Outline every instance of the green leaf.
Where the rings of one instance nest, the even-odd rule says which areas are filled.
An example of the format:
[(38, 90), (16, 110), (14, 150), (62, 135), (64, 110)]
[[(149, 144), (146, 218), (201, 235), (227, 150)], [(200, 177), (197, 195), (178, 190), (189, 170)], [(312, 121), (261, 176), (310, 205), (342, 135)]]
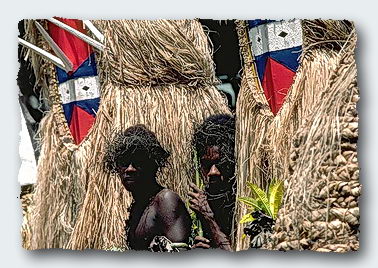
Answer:
[(268, 198), (265, 192), (260, 188), (257, 185), (247, 182), (247, 184), (255, 195), (256, 195), (258, 200), (261, 201), (262, 211), (270, 216), (273, 217), (272, 213), (270, 209), (269, 202)]
[[(195, 168), (195, 182), (196, 186), (200, 189), (203, 189), (204, 187), (203, 181), (201, 178), (200, 171), (199, 173), (200, 168), (199, 165), (199, 161), (198, 156), (196, 151), (194, 151), (194, 155), (193, 159)], [(193, 210), (193, 217), (191, 214), (192, 221), (198, 236), (203, 236), (203, 230), (201, 221), (198, 219), (196, 214)], [(188, 203), (188, 208), (189, 206), (189, 201)]]
[(269, 190), (269, 204), (270, 210), (272, 213), (272, 215), (271, 215), (273, 219), (276, 219), (278, 212), (279, 208), (280, 208), (283, 196), (284, 189), (283, 185), (283, 181), (278, 181), (273, 184), (270, 185)]
[(250, 213), (246, 214), (241, 218), (241, 219), (239, 223), (241, 224), (245, 223), (252, 222), (254, 219)]
[(195, 183), (198, 188), (203, 189), (203, 182), (201, 178), (200, 171), (199, 161), (197, 153), (197, 151), (194, 151), (194, 155), (193, 159), (195, 167)]
[(254, 199), (249, 197), (241, 197), (239, 198), (238, 199), (238, 200), (251, 207), (255, 210), (255, 209), (262, 210), (262, 209), (257, 200)]
[(269, 185), (268, 190), (268, 200), (270, 196), (273, 189), (273, 187), (277, 181), (278, 180), (272, 180)]
[(259, 207), (260, 205), (262, 212), (263, 210), (265, 214), (269, 214), (265, 211), (267, 209), (264, 209), (264, 205), (262, 201), (259, 199), (258, 202)]

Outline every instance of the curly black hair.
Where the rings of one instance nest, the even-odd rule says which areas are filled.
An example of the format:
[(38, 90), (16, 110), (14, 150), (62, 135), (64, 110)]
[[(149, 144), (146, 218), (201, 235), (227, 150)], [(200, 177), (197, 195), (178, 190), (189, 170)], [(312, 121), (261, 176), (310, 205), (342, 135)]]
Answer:
[(116, 173), (118, 168), (121, 166), (125, 166), (128, 162), (134, 162), (136, 157), (149, 166), (153, 166), (156, 170), (165, 166), (170, 153), (163, 148), (157, 139), (156, 135), (151, 131), (147, 129), (145, 125), (139, 124), (130, 127), (123, 132), (117, 133), (113, 140), (108, 144), (105, 156), (105, 168), (112, 173)]
[(220, 149), (221, 159), (220, 163), (227, 164), (227, 168), (229, 172), (233, 173), (235, 165), (235, 158), (234, 154), (235, 150), (235, 119), (233, 116), (226, 114), (217, 114), (209, 117), (200, 125), (196, 128), (193, 140), (193, 145), (197, 152), (199, 158), (206, 154), (207, 147), (216, 146)]

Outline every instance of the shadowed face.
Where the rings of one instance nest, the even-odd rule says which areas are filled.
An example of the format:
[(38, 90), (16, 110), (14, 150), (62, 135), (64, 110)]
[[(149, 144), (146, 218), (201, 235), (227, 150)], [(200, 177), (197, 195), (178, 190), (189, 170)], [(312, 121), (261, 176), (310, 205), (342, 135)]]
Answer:
[(226, 173), (227, 167), (230, 163), (223, 161), (222, 163), (221, 153), (218, 146), (210, 146), (206, 148), (206, 153), (202, 156), (200, 160), (201, 166), (201, 172), (204, 179), (204, 184), (207, 192), (211, 194), (215, 194), (227, 189), (229, 187), (229, 183), (230, 175), (227, 171)]
[(143, 186), (148, 186), (148, 184), (153, 183), (156, 173), (156, 168), (154, 162), (148, 158), (148, 157), (145, 153), (137, 152), (127, 157), (121, 157), (117, 162), (117, 172), (121, 179), (123, 185), (127, 190), (132, 192), (138, 190), (142, 189)]

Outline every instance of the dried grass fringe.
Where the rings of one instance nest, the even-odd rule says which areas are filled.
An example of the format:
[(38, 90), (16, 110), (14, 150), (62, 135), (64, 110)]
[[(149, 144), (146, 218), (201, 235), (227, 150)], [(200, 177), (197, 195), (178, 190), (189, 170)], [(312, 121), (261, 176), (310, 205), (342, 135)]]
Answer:
[[(241, 90), (237, 104), (237, 141), (238, 197), (250, 194), (245, 184), (249, 180), (265, 188), (272, 179), (283, 179), (285, 184), (284, 208), (280, 210), (273, 237), (264, 247), (271, 249), (305, 249), (341, 251), (358, 248), (358, 240), (352, 229), (358, 224), (358, 215), (357, 198), (359, 194), (358, 169), (355, 144), (347, 153), (348, 159), (353, 160), (353, 171), (342, 180), (334, 168), (339, 168), (341, 155), (346, 153), (340, 149), (344, 123), (352, 121), (355, 143), (357, 136), (357, 114), (355, 108), (358, 95), (356, 84), (356, 69), (353, 55), (356, 41), (356, 37), (353, 25), (349, 22), (337, 21), (302, 21), (304, 36), (304, 44), (300, 67), (284, 104), (275, 118), (269, 110), (267, 102), (257, 83), (257, 77), (250, 71), (252, 62), (247, 60), (244, 64), (244, 73)], [(235, 229), (235, 250), (243, 250), (249, 248), (249, 239), (242, 240), (243, 226), (238, 223)], [(238, 30), (241, 49), (244, 60), (250, 58), (247, 50), (248, 42), (245, 38), (245, 24), (238, 22)], [(331, 176), (336, 180), (348, 181), (349, 192), (342, 194), (335, 192), (329, 182)], [(319, 186), (334, 194), (333, 200), (318, 196)], [(236, 222), (246, 213), (246, 208), (243, 204), (237, 203)], [(315, 238), (322, 242), (313, 243), (315, 229), (320, 223), (323, 227), (322, 232), (318, 232)], [(319, 218), (309, 217), (309, 213), (316, 213), (318, 208), (323, 209)], [(334, 232), (330, 235), (329, 225), (336, 225), (340, 233)], [(353, 203), (353, 210), (348, 208), (344, 198)], [(319, 172), (323, 167), (327, 170), (321, 177)], [(334, 210), (339, 206), (344, 206), (344, 211)], [(344, 116), (346, 109), (350, 109), (348, 118)], [(340, 222), (333, 222), (336, 218)]]
[[(41, 124), (42, 147), (40, 159), (38, 163), (38, 178), (33, 200), (31, 221), (32, 239), (30, 249), (51, 248), (83, 249), (90, 248), (100, 249), (125, 248), (124, 222), (128, 216), (127, 209), (131, 201), (131, 196), (126, 192), (118, 179), (103, 169), (103, 160), (107, 141), (118, 131), (138, 123), (144, 124), (156, 133), (160, 143), (172, 153), (167, 167), (159, 174), (158, 179), (161, 183), (179, 193), (182, 197), (186, 196), (188, 182), (194, 177), (191, 157), (192, 153), (190, 142), (195, 125), (200, 123), (209, 115), (219, 113), (230, 113), (224, 97), (214, 87), (215, 80), (214, 67), (206, 37), (199, 22), (194, 20), (174, 21), (159, 20), (155, 21), (124, 21), (94, 21), (95, 25), (104, 33), (106, 50), (97, 56), (98, 67), (101, 84), (101, 102), (94, 125), (87, 136), (79, 146), (74, 145), (66, 123), (60, 102), (55, 75), (52, 66), (47, 73), (47, 78), (39, 71), (38, 81), (49, 81), (49, 98), (52, 103), (52, 108)], [(33, 56), (36, 69), (46, 63), (39, 58)]]
[(23, 247), (27, 249), (30, 248), (31, 242), (31, 232), (29, 223), (30, 221), (30, 215), (31, 215), (30, 211), (31, 207), (30, 205), (32, 200), (33, 194), (32, 195), (33, 190), (33, 186), (31, 185), (27, 185), (25, 186), (21, 186), (20, 202), (21, 204), (23, 215), (23, 219), (21, 227), (21, 231), (22, 243)]

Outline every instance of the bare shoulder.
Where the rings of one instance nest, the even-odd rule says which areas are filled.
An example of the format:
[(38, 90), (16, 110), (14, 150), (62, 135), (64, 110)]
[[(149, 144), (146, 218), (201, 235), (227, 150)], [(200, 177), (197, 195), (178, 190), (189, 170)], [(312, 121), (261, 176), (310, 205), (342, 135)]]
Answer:
[(182, 201), (179, 195), (173, 191), (169, 189), (163, 189), (157, 194), (155, 200), (158, 202), (163, 202), (161, 203), (170, 202), (177, 202)]
[(157, 194), (155, 199), (156, 209), (158, 209), (159, 210), (161, 215), (163, 215), (168, 218), (173, 216), (174, 217), (188, 213), (184, 203), (178, 194), (173, 191), (168, 189), (164, 189)]
[(186, 207), (184, 203), (178, 194), (173, 191), (168, 189), (164, 189), (157, 194), (155, 199), (156, 209), (157, 209), (158, 223), (164, 234), (168, 239), (174, 242), (179, 242), (188, 241), (188, 237), (190, 236), (191, 226), (191, 219)]

